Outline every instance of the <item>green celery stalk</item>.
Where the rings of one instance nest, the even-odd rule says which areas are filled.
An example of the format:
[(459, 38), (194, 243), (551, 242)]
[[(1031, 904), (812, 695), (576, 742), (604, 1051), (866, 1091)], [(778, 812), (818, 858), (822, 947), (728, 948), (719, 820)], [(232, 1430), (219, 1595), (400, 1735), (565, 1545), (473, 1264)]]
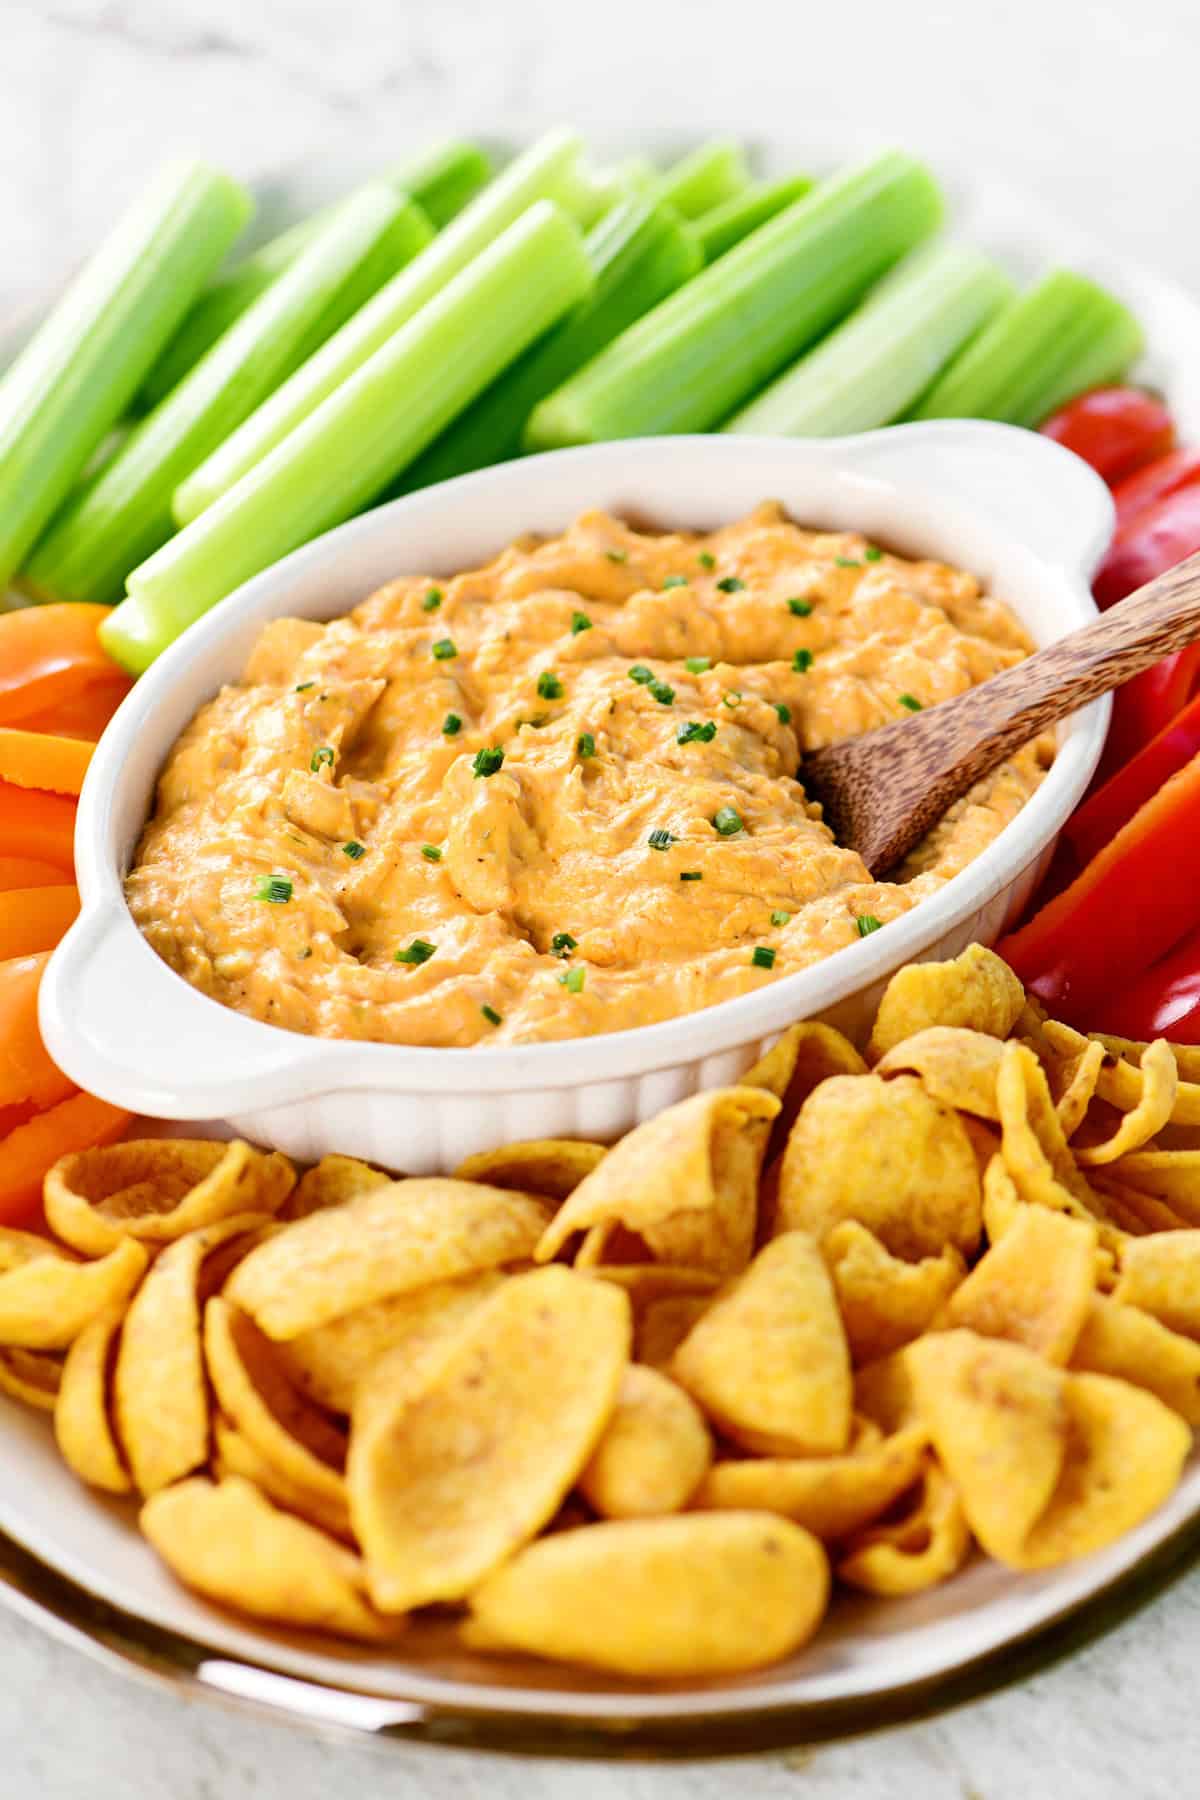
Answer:
[(406, 492), (520, 455), (522, 429), (534, 406), (629, 325), (698, 271), (701, 259), (692, 234), (670, 207), (636, 197), (619, 204), (588, 234), (587, 247), (595, 277), (594, 290), (575, 310), (506, 371), (406, 471), (396, 491)]
[(1048, 273), (1004, 308), (938, 379), (908, 416), (914, 419), (953, 417), (989, 418), (1033, 428), (1078, 392), (1121, 379), (1143, 351), (1143, 335), (1137, 320), (1119, 300), (1082, 274), (1063, 268)]
[(21, 585), (38, 599), (113, 602), (121, 597), (126, 575), (172, 535), (171, 498), (175, 488), (317, 345), (316, 333), (329, 333), (433, 238), (433, 227), (414, 204), (383, 181), (375, 181), (340, 203), (310, 237), (305, 249), (148, 416), (138, 424), (115, 455), (73, 493), (21, 571)]
[(536, 202), (410, 319), (223, 498), (129, 575), (127, 598), (102, 625), (105, 647), (128, 669), (141, 671), (192, 622), (241, 582), (368, 504), (499, 372), (588, 293), (592, 283), (591, 265), (578, 227), (555, 203)]
[(812, 180), (802, 176), (791, 176), (772, 182), (755, 183), (739, 194), (700, 215), (691, 223), (706, 262), (713, 262), (759, 227), (812, 189)]
[(556, 131), (544, 137), (515, 159), (446, 227), (413, 263), (390, 281), (232, 433), (176, 491), (172, 508), (178, 524), (187, 524), (232, 487), (326, 399), (537, 199), (567, 197), (568, 207), (578, 195), (579, 138), (572, 132)]
[(125, 412), (140, 382), (202, 287), (248, 220), (253, 206), (245, 191), (223, 174), (199, 162), (166, 168), (126, 213), (4, 375), (0, 388), (0, 593), (109, 432)]
[[(336, 209), (336, 203), (293, 224), (208, 283), (149, 373), (134, 403), (137, 412), (151, 411), (202, 356), (296, 258)], [(453, 139), (433, 147), (383, 177), (400, 194), (409, 197), (437, 229), (448, 222), (486, 182), (492, 169), (488, 157), (476, 144)]]
[(800, 436), (830, 436), (868, 430), (894, 421), (922, 394), (949, 360), (1016, 293), (1013, 283), (987, 256), (966, 246), (938, 245), (915, 252), (877, 286), (859, 308), (819, 344), (725, 424), (725, 431)]
[(658, 181), (657, 197), (672, 205), (686, 219), (694, 219), (744, 192), (752, 184), (743, 148), (736, 140), (720, 139), (699, 146), (667, 170)]
[(902, 151), (887, 151), (826, 181), (752, 234), (632, 326), (534, 410), (525, 431), (526, 448), (541, 449), (634, 436), (709, 430), (719, 423), (845, 315), (892, 264), (937, 227), (942, 198), (929, 171)]

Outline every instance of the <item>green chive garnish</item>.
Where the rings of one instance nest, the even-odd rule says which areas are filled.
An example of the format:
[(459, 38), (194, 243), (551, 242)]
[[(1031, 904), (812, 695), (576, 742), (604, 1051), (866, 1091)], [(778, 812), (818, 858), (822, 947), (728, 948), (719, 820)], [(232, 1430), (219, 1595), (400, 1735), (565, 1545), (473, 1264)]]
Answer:
[(628, 672), (629, 678), (639, 685), (648, 685), (655, 680), (654, 672), (644, 665), (638, 664), (631, 667)]
[(657, 828), (648, 835), (648, 846), (657, 851), (667, 851), (676, 840), (670, 831), (664, 828)]
[(688, 672), (692, 674), (701, 674), (709, 670), (712, 666), (712, 658), (705, 656), (694, 656), (686, 659), (685, 666)]
[(573, 612), (571, 622), (571, 630), (574, 635), (592, 629), (592, 620), (585, 614), (578, 610)]
[(578, 941), (568, 932), (558, 932), (551, 939), (551, 950), (554, 955), (562, 959), (567, 958), (574, 949), (578, 947)]
[(792, 715), (791, 710), (785, 703), (775, 703), (775, 709), (779, 719), (782, 724), (787, 725), (791, 722)]
[(675, 690), (668, 684), (661, 680), (652, 680), (647, 691), (661, 704), (670, 706), (675, 699)]
[(289, 878), (271, 875), (263, 878), (255, 891), (255, 898), (275, 905), (286, 904), (293, 898), (293, 883)]
[(572, 993), (577, 994), (583, 991), (585, 978), (585, 970), (583, 966), (576, 966), (561, 973), (558, 978), (559, 983)]
[(677, 743), (684, 745), (697, 741), (706, 743), (713, 741), (718, 727), (711, 721), (703, 723), (691, 721), (681, 727), (677, 733)]
[(735, 576), (727, 576), (719, 580), (716, 584), (719, 591), (729, 594), (744, 590), (745, 584), (741, 579)]
[(858, 915), (855, 920), (859, 937), (864, 938), (881, 929), (884, 922), (874, 915)]
[(801, 648), (794, 653), (792, 667), (794, 672), (803, 673), (808, 671), (812, 666), (814, 660), (812, 651), (806, 648)]
[(473, 760), (472, 767), (475, 778), (489, 778), (502, 768), (505, 753), (501, 747), (490, 747), (478, 751)]
[(688, 578), (682, 575), (673, 575), (665, 578), (662, 584), (663, 591), (683, 587), (689, 585)]
[(912, 712), (918, 712), (924, 709), (922, 704), (916, 697), (909, 693), (903, 693), (898, 696), (899, 704)]
[(625, 564), (628, 560), (628, 551), (617, 548), (605, 549), (605, 556), (611, 561), (618, 564)]
[(730, 690), (723, 697), (723, 704), (732, 710), (737, 708), (741, 704), (743, 697), (742, 693), (737, 690)]
[(752, 966), (768, 969), (774, 968), (777, 953), (775, 949), (767, 946), (756, 946), (752, 954), (751, 960)]
[(482, 1015), (487, 1022), (494, 1026), (499, 1026), (502, 1022), (502, 1017), (491, 1005), (483, 1004), (480, 1009)]
[(772, 911), (770, 916), (771, 924), (776, 927), (781, 927), (789, 922), (791, 915), (788, 911), (780, 909)]
[(293, 692), (300, 693), (311, 690), (315, 685), (315, 681), (308, 681), (296, 686)]
[(701, 871), (684, 871), (680, 873), (679, 878), (681, 882), (693, 882), (703, 880), (703, 875)]
[(790, 613), (798, 617), (809, 617), (813, 611), (812, 603), (801, 597), (788, 598), (787, 605)]
[(709, 551), (701, 551), (698, 555), (698, 560), (702, 567), (708, 570), (712, 570), (716, 565), (716, 558)]
[(837, 555), (835, 559), (836, 566), (844, 568), (860, 568), (862, 564), (860, 560)]
[(425, 940), (417, 938), (405, 949), (396, 952), (393, 960), (398, 963), (415, 966), (422, 965), (433, 957), (437, 947)]
[(739, 833), (744, 829), (744, 823), (738, 811), (731, 806), (726, 805), (721, 807), (713, 817), (712, 823), (718, 834), (724, 837), (730, 837)]
[(542, 671), (539, 675), (537, 681), (537, 694), (544, 699), (557, 699), (562, 697), (564, 690), (562, 682), (553, 671)]
[(428, 861), (435, 863), (439, 863), (442, 859), (442, 852), (440, 848), (432, 844), (422, 844), (421, 851), (422, 856)]
[(877, 562), (882, 560), (883, 554), (882, 550), (873, 546), (867, 548), (864, 553), (865, 562)]
[(450, 660), (457, 656), (457, 649), (453, 641), (449, 638), (444, 638), (432, 644), (432, 655), (435, 660)]
[(356, 840), (352, 840), (342, 845), (342, 851), (351, 861), (357, 861), (365, 855), (365, 846)]
[(331, 766), (335, 760), (333, 749), (327, 746), (322, 746), (315, 750), (310, 761), (310, 772), (317, 773), (322, 766)]
[(442, 603), (443, 595), (441, 590), (435, 586), (429, 588), (422, 601), (422, 610), (427, 613), (431, 613), (439, 609)]
[(576, 748), (577, 754), (582, 761), (594, 757), (596, 753), (595, 740), (592, 733), (581, 733), (578, 738)]
[(458, 735), (462, 728), (462, 720), (460, 716), (450, 711), (445, 717), (441, 729), (444, 736), (451, 737)]

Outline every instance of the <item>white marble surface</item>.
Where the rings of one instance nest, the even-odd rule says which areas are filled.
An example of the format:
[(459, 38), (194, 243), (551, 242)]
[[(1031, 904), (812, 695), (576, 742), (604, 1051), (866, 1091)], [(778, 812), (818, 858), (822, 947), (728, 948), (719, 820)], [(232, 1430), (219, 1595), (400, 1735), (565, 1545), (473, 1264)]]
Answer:
[[(345, 132), (394, 124), (397, 141), (485, 122), (526, 131), (563, 116), (608, 135), (647, 124), (684, 136), (719, 130), (790, 136), (803, 143), (860, 130), (922, 147), (948, 172), (996, 172), (1200, 288), (1200, 235), (1195, 232), (1194, 92), (1200, 33), (1196, 0), (872, 0), (815, 8), (789, 0), (602, 0), (0, 0), (0, 306), (41, 288), (78, 257), (155, 160), (171, 151), (199, 149), (245, 175), (312, 153)], [(1029, 1681), (925, 1724), (752, 1764), (634, 1765), (535, 1764), (388, 1744), (334, 1745), (126, 1684), (0, 1614), (0, 1790), (7, 1800), (308, 1800), (351, 1793), (432, 1799), (715, 1800), (743, 1783), (764, 1800), (802, 1794), (818, 1800), (1053, 1800), (1074, 1791), (1096, 1800), (1170, 1800), (1194, 1787), (1200, 1728), (1194, 1694), (1200, 1579), (1192, 1575), (1097, 1644)]]

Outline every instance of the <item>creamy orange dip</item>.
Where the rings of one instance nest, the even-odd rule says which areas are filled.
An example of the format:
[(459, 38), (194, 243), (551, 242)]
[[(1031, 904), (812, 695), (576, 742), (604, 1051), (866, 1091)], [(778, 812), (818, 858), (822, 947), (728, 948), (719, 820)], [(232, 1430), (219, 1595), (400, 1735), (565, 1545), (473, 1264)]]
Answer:
[(794, 777), (801, 751), (866, 731), (964, 690), (1026, 656), (1031, 646), (1012, 614), (964, 571), (882, 553), (857, 534), (805, 531), (770, 504), (712, 535), (647, 535), (600, 513), (585, 514), (560, 539), (517, 542), (486, 567), (449, 578), (402, 577), (329, 625), (282, 619), (264, 629), (242, 676), (201, 711), (171, 752), (127, 888), (132, 913), (155, 950), (194, 986), (236, 1010), (295, 1032), (437, 1047), (560, 1039), (636, 1026), (703, 1008), (802, 969), (924, 901), (991, 842), (1038, 786), (1047, 753), (1031, 746), (974, 789), (888, 883), (873, 881), (857, 855), (836, 845)]

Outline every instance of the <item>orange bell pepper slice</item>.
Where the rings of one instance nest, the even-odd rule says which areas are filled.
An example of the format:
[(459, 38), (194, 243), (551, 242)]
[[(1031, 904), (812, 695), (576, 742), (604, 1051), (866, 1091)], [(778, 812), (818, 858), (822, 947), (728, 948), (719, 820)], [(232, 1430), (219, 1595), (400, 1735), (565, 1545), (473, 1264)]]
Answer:
[(111, 615), (109, 607), (78, 602), (27, 607), (0, 616), (0, 724), (17, 723), (46, 708), (70, 701), (97, 683), (111, 683), (120, 673), (99, 644), (97, 633), (100, 624)]
[[(5, 1122), (5, 1112), (31, 1104), (39, 1110), (56, 1104), (76, 1091), (75, 1086), (57, 1067), (44, 1047), (38, 1022), (38, 990), (49, 953), (0, 962), (0, 1130)], [(12, 1124), (25, 1122), (14, 1117)]]
[(78, 796), (95, 746), (83, 739), (45, 734), (27, 729), (0, 726), (0, 778), (22, 787)]
[(50, 862), (72, 872), (74, 864), (73, 847), (76, 805), (72, 798), (28, 790), (0, 780), (0, 851), (6, 854)]
[(115, 712), (132, 688), (133, 682), (122, 677), (91, 685), (84, 692), (23, 718), (21, 723), (25, 730), (50, 733), (70, 738), (79, 738), (93, 742), (99, 739)]
[(0, 856), (0, 892), (16, 889), (45, 887), (70, 884), (72, 877), (71, 871), (55, 864), (21, 856)]
[(53, 949), (65, 934), (78, 915), (80, 902), (77, 888), (72, 883), (54, 886), (11, 890), (0, 894), (0, 960), (24, 957)]
[(0, 1224), (21, 1224), (34, 1220), (39, 1212), (45, 1175), (63, 1155), (117, 1141), (127, 1129), (133, 1115), (80, 1091), (14, 1129), (0, 1143)]

